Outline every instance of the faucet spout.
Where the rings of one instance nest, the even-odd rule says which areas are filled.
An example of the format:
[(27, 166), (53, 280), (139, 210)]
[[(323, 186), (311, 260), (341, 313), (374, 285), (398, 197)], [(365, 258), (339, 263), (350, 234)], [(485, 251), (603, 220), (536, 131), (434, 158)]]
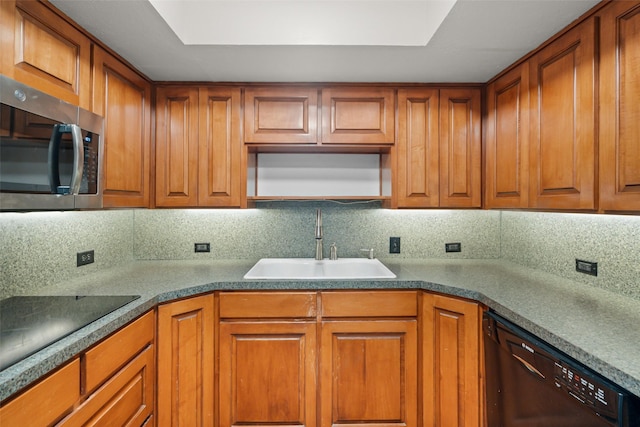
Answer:
[(316, 260), (323, 260), (323, 236), (322, 215), (321, 210), (322, 209), (318, 208), (316, 214), (315, 237), (316, 242), (315, 257)]

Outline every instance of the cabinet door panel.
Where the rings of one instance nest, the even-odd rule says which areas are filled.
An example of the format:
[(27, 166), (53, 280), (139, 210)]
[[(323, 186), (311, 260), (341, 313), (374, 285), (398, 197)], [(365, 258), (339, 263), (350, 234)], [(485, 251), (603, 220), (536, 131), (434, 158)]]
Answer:
[(367, 144), (393, 144), (395, 140), (395, 111), (394, 90), (389, 88), (327, 88), (322, 90), (322, 143)]
[(159, 306), (158, 311), (158, 350), (157, 418), (159, 426), (212, 426), (214, 417), (214, 318), (213, 295), (206, 295)]
[(199, 104), (199, 168), (197, 176), (198, 194), (198, 206), (215, 206), (236, 207), (240, 206), (241, 189), (240, 172), (242, 142), (240, 135), (240, 89), (232, 88), (201, 88)]
[(475, 89), (442, 89), (440, 95), (440, 207), (481, 207), (481, 108), (480, 91)]
[(80, 397), (80, 359), (75, 359), (48, 377), (10, 401), (4, 403), (0, 408), (0, 425), (5, 426), (46, 426), (51, 425), (62, 417), (64, 413), (70, 410)]
[(477, 304), (439, 295), (423, 294), (423, 320), (424, 324), (422, 341), (424, 360), (424, 395), (423, 426), (444, 427), (454, 426), (461, 427), (479, 427), (481, 423), (480, 408), (481, 404), (480, 381), (480, 313)]
[(281, 322), (255, 323), (245, 322), (233, 323), (221, 322), (220, 330), (220, 427), (239, 426), (251, 426), (282, 425), (315, 426), (316, 386), (316, 329), (315, 322)]
[(247, 88), (244, 95), (245, 103), (245, 142), (250, 143), (317, 143), (317, 118), (318, 90), (315, 88), (292, 88)]
[(197, 207), (198, 153), (198, 88), (162, 87), (157, 90), (156, 120), (156, 205), (162, 207), (176, 206), (189, 207)]
[(417, 329), (416, 322), (411, 320), (376, 320), (366, 321), (327, 321), (322, 323), (321, 374), (321, 426), (326, 427), (346, 425), (408, 426), (412, 427), (417, 425)]
[(439, 203), (439, 155), (438, 130), (439, 98), (437, 89), (400, 89), (398, 93), (398, 143), (397, 147), (398, 165), (398, 207), (437, 207)]
[(150, 109), (151, 87), (149, 83), (108, 53), (96, 47), (94, 51), (94, 88), (93, 109), (95, 113), (104, 117), (104, 172), (103, 203), (105, 207), (148, 207), (150, 199), (150, 178), (151, 116)]
[(600, 206), (602, 210), (623, 211), (640, 211), (640, 105), (638, 101), (640, 95), (640, 10), (639, 2), (613, 2), (602, 11), (601, 27), (600, 78)]
[(3, 0), (0, 4), (2, 9), (0, 26), (2, 33), (0, 40), (0, 47), (3, 53), (1, 59), (1, 73), (16, 80), (89, 110), (91, 103), (91, 41), (80, 32), (53, 12), (45, 5), (39, 2), (19, 0)]
[(528, 207), (529, 173), (529, 71), (528, 64), (524, 64), (511, 71), (489, 85), (487, 92), (486, 149), (486, 208), (519, 208)]
[(531, 202), (533, 207), (563, 209), (594, 209), (596, 116), (595, 111), (595, 20), (590, 19), (549, 45), (530, 60), (531, 70), (532, 135), (531, 144)]
[(76, 411), (63, 421), (60, 425), (65, 427), (86, 426), (141, 426), (153, 412), (155, 373), (155, 355), (153, 346), (149, 345), (144, 351), (117, 373), (103, 386), (90, 396)]
[(85, 374), (84, 383), (85, 392), (90, 392), (98, 385), (111, 376), (122, 366), (129, 360), (133, 358), (142, 348), (153, 342), (155, 334), (155, 312), (149, 312), (133, 322), (85, 353), (84, 358), (84, 370)]

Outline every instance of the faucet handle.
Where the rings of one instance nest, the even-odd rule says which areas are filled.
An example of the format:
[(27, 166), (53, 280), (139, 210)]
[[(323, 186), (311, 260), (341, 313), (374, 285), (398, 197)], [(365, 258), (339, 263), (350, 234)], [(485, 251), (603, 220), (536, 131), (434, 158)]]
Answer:
[(361, 249), (360, 251), (369, 253), (368, 254), (368, 259), (373, 259), (375, 258), (374, 253), (374, 248), (364, 248), (366, 249)]
[(336, 243), (332, 243), (330, 246), (330, 260), (336, 260), (338, 259), (337, 252), (337, 248)]

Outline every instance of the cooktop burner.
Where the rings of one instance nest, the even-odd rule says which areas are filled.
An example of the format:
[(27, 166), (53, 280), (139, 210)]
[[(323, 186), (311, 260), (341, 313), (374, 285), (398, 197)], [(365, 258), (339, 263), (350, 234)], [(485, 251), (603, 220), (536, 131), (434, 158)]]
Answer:
[(125, 296), (18, 296), (0, 300), (0, 371), (49, 345), (138, 298), (139, 296), (129, 295)]

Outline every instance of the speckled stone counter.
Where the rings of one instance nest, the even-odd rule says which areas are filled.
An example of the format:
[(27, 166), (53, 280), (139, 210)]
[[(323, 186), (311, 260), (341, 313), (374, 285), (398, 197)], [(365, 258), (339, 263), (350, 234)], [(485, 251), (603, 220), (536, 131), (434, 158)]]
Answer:
[(339, 289), (422, 289), (476, 300), (546, 341), (635, 394), (640, 396), (640, 301), (615, 294), (500, 260), (381, 260), (397, 275), (397, 279), (336, 281), (246, 281), (242, 277), (256, 261), (140, 261), (41, 290), (39, 295), (117, 295), (140, 294), (140, 298), (12, 366), (0, 372), (0, 400), (4, 399), (65, 362), (157, 304), (214, 290)]

